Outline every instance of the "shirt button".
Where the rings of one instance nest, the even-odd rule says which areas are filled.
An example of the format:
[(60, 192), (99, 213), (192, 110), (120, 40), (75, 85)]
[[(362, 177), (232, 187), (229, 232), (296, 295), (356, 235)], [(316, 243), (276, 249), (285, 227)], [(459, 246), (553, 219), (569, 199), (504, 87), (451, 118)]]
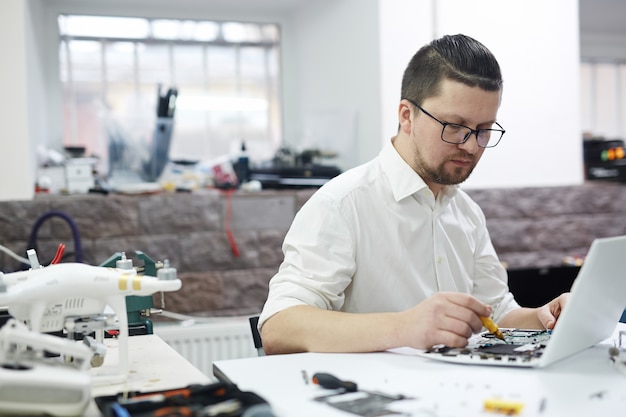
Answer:
[(440, 256), (438, 257), (437, 258), (437, 263), (440, 263), (438, 264), (442, 263), (442, 259), (443, 260), (441, 256)]

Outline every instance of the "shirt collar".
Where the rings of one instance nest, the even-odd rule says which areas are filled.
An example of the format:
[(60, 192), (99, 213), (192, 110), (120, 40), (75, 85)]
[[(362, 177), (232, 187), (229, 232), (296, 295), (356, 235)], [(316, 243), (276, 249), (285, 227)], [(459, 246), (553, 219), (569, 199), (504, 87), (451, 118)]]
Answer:
[[(429, 188), (423, 180), (401, 156), (394, 147), (391, 140), (386, 143), (380, 153), (380, 161), (382, 169), (388, 179), (393, 194), (396, 201), (399, 201), (412, 195), (420, 191)], [(449, 197), (455, 194), (456, 190), (458, 189), (458, 185), (444, 187), (442, 191), (443, 194)]]

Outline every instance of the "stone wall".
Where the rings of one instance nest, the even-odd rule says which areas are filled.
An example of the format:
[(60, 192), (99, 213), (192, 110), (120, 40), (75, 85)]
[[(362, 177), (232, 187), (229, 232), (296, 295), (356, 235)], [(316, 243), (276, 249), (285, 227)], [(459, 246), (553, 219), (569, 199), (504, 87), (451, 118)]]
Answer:
[[(41, 223), (36, 235), (37, 251), (41, 263), (46, 266), (52, 258), (59, 243), (67, 244), (65, 262), (73, 261), (82, 254), (82, 262), (99, 265), (117, 252), (126, 252), (131, 258), (138, 249), (154, 260), (169, 260), (183, 281), (183, 290), (165, 295), (166, 309), (178, 313), (211, 315), (258, 314), (265, 299), (268, 282), (282, 260), (281, 243), (297, 210), (310, 196), (313, 190), (222, 193), (218, 191), (204, 190), (195, 194), (111, 195), (38, 196), (32, 201), (0, 202), (0, 243), (23, 256), (37, 220), (51, 213), (61, 213), (71, 218), (71, 224), (61, 215), (53, 215)], [(502, 261), (511, 268), (554, 266), (561, 265), (566, 256), (584, 256), (593, 238), (626, 234), (626, 225), (622, 220), (626, 211), (626, 187), (619, 184), (594, 183), (581, 186), (515, 189), (469, 190), (470, 194), (484, 210), (494, 245)], [(22, 266), (6, 254), (0, 252), (0, 268), (6, 273)], [(80, 236), (80, 247), (75, 248), (71, 225), (75, 224)], [(229, 228), (232, 232), (232, 242), (228, 233)]]
[(584, 256), (594, 238), (622, 235), (626, 234), (626, 186), (617, 183), (593, 182), (580, 186), (535, 188), (476, 190), (467, 191), (477, 203), (483, 208), (493, 243), (502, 261), (512, 268), (560, 266), (566, 256)]
[[(281, 243), (295, 213), (310, 196), (313, 190), (289, 191), (264, 191), (260, 193), (228, 193), (212, 190), (205, 190), (192, 194), (187, 193), (143, 195), (80, 195), (58, 196), (39, 195), (32, 201), (0, 202), (0, 244), (25, 257), (30, 235), (36, 230), (36, 248), (41, 265), (47, 265), (54, 256), (59, 242), (67, 245), (63, 262), (80, 261), (98, 266), (116, 253), (124, 252), (133, 259), (137, 249), (155, 261), (168, 259), (183, 281), (183, 290), (165, 295), (166, 309), (178, 313), (204, 313), (214, 315), (245, 314), (259, 312), (267, 293), (267, 283), (282, 260)], [(8, 272), (24, 268), (20, 263), (0, 251), (0, 270)], [(72, 234), (72, 223), (79, 232), (78, 252)], [(45, 217), (44, 221), (35, 230), (35, 223)], [(232, 241), (227, 232), (228, 228), (232, 233)]]

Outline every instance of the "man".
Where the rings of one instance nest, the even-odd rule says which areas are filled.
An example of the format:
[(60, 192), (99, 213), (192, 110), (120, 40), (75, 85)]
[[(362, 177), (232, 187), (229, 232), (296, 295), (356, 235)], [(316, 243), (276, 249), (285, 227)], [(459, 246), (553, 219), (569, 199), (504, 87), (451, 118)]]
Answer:
[(490, 240), (483, 211), (457, 186), (470, 175), (486, 148), (497, 145), (504, 132), (496, 120), (502, 92), (502, 78), (498, 62), (485, 46), (467, 35), (443, 36), (421, 48), (412, 59), (404, 73), (398, 110), (399, 132), (382, 150), (378, 157), (331, 180), (315, 193), (297, 214), (283, 244), (284, 260), (278, 272), (271, 280), (268, 297), (259, 321), (264, 348), (268, 354), (307, 351), (360, 352), (377, 351), (404, 346), (427, 348), (437, 344), (459, 347), (466, 346), (469, 336), (481, 330), (480, 317), (491, 317), (502, 327), (553, 328), (567, 297), (563, 295), (541, 308), (521, 308), (508, 290), (506, 271), (500, 263)]

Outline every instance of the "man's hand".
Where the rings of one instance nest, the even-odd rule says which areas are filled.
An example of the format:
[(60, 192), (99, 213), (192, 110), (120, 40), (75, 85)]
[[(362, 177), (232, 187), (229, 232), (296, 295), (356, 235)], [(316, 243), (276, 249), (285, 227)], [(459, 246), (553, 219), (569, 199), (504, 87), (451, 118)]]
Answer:
[(442, 292), (435, 294), (416, 306), (401, 313), (402, 322), (398, 330), (402, 334), (398, 335), (404, 343), (399, 344), (422, 349), (426, 349), (438, 344), (444, 344), (451, 347), (462, 347), (467, 345), (469, 337), (474, 333), (479, 332), (482, 326), (479, 316), (489, 317), (492, 311), (491, 307), (481, 302), (468, 294), (458, 293)]
[(548, 303), (541, 307), (537, 308), (537, 317), (543, 326), (547, 329), (553, 329), (564, 307), (567, 302), (569, 297), (569, 293), (564, 293), (559, 296)]
[(504, 327), (530, 329), (553, 329), (569, 297), (569, 293), (564, 293), (543, 306), (535, 308), (530, 308), (524, 307), (512, 310), (498, 323), (500, 327)]
[(438, 344), (444, 344), (451, 347), (462, 347), (467, 345), (469, 336), (483, 328), (479, 316), (490, 316), (492, 308), (467, 294), (441, 292), (434, 295), (417, 305), (401, 312), (363, 313), (350, 313), (319, 309), (311, 306), (296, 306), (288, 308), (269, 318), (261, 329), (264, 348), (267, 354), (288, 353), (308, 351), (323, 352), (371, 352), (406, 346), (422, 349), (426, 349)]

